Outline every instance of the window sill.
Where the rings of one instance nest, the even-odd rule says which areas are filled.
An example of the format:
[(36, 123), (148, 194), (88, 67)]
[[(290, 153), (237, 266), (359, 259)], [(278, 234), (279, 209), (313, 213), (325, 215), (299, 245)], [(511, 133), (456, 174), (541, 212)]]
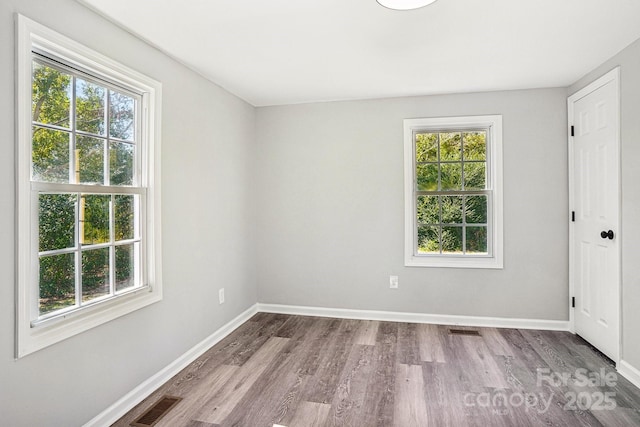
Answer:
[(472, 257), (450, 256), (418, 256), (415, 255), (405, 258), (405, 267), (419, 267), (442, 268), (460, 268), (483, 269), (503, 269), (503, 260), (496, 257)]
[(24, 326), (19, 329), (19, 343), (16, 356), (20, 358), (68, 338), (140, 309), (161, 300), (162, 296), (160, 289), (152, 290), (148, 287), (115, 298), (111, 298), (102, 302), (87, 306), (85, 308), (72, 311), (38, 322), (20, 322)]

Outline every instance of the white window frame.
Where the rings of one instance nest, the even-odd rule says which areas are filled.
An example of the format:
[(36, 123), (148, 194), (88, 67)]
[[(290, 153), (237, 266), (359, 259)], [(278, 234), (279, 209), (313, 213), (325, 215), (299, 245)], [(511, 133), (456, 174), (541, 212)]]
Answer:
[[(162, 88), (161, 83), (127, 67), (21, 15), (16, 15), (17, 47), (16, 103), (17, 125), (16, 166), (17, 196), (16, 223), (17, 230), (16, 247), (17, 258), (16, 307), (16, 357), (20, 358), (48, 346), (156, 302), (162, 299), (160, 164), (161, 96)], [(140, 145), (138, 149), (140, 184), (144, 189), (141, 214), (142, 242), (141, 285), (135, 289), (71, 311), (63, 311), (59, 314), (38, 319), (38, 301), (39, 297), (37, 264), (38, 244), (38, 230), (37, 197), (33, 197), (31, 177), (31, 139), (32, 127), (31, 108), (32, 86), (32, 60), (34, 51), (51, 55), (67, 65), (122, 87), (128, 88), (140, 95), (140, 106), (138, 111), (141, 117)], [(91, 193), (92, 186), (81, 186), (83, 191)]]
[[(404, 167), (405, 205), (405, 266), (414, 267), (482, 268), (493, 269), (503, 269), (503, 169), (502, 146), (502, 115), (484, 115), (479, 116), (404, 119)], [(459, 131), (484, 128), (488, 129), (487, 142), (487, 189), (490, 193), (488, 211), (488, 244), (490, 251), (488, 255), (426, 254), (417, 254), (416, 187), (415, 134), (419, 132)]]

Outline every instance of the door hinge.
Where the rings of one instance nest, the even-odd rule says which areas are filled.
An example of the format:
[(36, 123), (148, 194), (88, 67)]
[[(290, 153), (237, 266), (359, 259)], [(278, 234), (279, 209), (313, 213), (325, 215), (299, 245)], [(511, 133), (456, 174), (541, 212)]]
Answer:
[(575, 211), (572, 211), (571, 216), (571, 221), (574, 222), (575, 222)]
[(571, 302), (571, 307), (574, 308), (575, 308), (575, 297), (572, 297)]
[(573, 125), (571, 127), (571, 135), (572, 137), (575, 136), (575, 129)]

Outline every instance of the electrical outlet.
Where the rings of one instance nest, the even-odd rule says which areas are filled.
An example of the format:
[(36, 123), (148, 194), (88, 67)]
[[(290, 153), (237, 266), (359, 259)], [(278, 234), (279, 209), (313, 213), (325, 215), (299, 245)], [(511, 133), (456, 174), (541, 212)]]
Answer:
[(392, 289), (398, 289), (398, 282), (399, 284), (398, 276), (390, 276), (389, 279), (389, 287)]
[(223, 304), (225, 301), (225, 297), (224, 288), (221, 288), (219, 291), (219, 304)]

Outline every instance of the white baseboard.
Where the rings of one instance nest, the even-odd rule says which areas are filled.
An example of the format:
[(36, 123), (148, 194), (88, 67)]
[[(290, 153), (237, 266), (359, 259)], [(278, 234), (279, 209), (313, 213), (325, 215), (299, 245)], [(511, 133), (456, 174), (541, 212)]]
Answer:
[(624, 377), (637, 387), (640, 388), (640, 370), (636, 368), (627, 362), (622, 359), (617, 365), (617, 371)]
[(254, 305), (220, 328), (208, 337), (190, 349), (180, 357), (150, 378), (145, 381), (98, 415), (83, 426), (85, 427), (100, 427), (109, 426), (119, 419), (175, 375), (185, 368), (205, 352), (228, 335), (258, 312), (256, 303)]
[(558, 321), (534, 319), (501, 318), (491, 317), (447, 315), (364, 310), (341, 309), (305, 306), (298, 306), (258, 303), (258, 311), (262, 312), (299, 315), (341, 318), (400, 322), (466, 326), (546, 330), (569, 331), (570, 326), (569, 321)]

